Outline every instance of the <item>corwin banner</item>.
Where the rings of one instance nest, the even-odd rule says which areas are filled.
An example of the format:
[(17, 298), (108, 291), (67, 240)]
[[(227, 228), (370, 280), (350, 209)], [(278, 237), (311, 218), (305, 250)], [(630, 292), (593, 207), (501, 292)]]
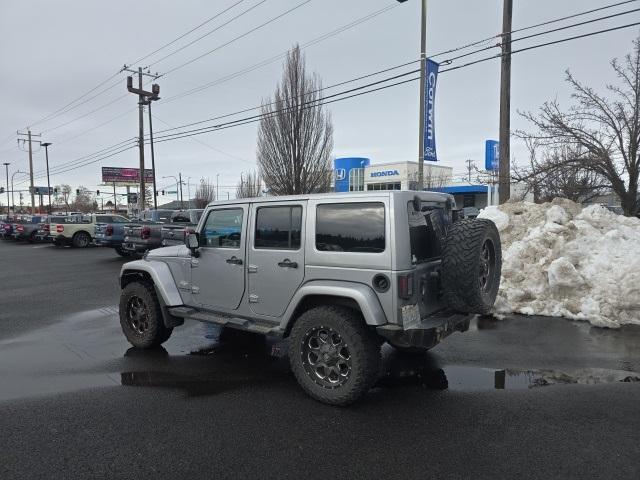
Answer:
[(425, 63), (425, 91), (424, 106), (424, 136), (423, 140), (424, 156), (424, 161), (437, 161), (435, 137), (435, 100), (437, 80), (439, 64), (428, 58)]

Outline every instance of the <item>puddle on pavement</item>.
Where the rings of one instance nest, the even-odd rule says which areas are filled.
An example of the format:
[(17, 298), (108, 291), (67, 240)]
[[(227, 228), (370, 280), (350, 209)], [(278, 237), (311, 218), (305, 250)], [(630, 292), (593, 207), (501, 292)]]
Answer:
[[(262, 385), (279, 383), (298, 388), (289, 370), (285, 343), (263, 337), (222, 330), (215, 325), (191, 322), (175, 330), (170, 340), (162, 347), (152, 350), (140, 350), (130, 347), (122, 335), (115, 307), (106, 307), (69, 316), (63, 321), (46, 328), (17, 337), (0, 341), (0, 401), (115, 385), (177, 389), (189, 396), (214, 395), (232, 390), (252, 388)], [(640, 374), (631, 371), (590, 369), (539, 370), (499, 369), (443, 364), (436, 353), (406, 354), (385, 345), (383, 349), (383, 372), (377, 387), (390, 388), (405, 385), (417, 385), (436, 390), (455, 390), (532, 389), (548, 385), (567, 384), (590, 384), (631, 381), (640, 381)]]

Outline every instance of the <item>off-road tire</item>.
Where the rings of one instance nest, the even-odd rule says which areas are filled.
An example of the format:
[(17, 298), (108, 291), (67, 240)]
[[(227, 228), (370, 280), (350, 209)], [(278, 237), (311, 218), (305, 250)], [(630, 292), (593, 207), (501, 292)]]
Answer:
[(118, 255), (122, 256), (123, 257), (128, 257), (131, 255), (127, 251), (120, 247), (115, 247), (114, 249)]
[(91, 241), (91, 236), (87, 233), (82, 231), (75, 234), (72, 239), (72, 243), (73, 247), (78, 248), (84, 248), (88, 247)]
[[(173, 329), (165, 326), (160, 305), (154, 289), (152, 285), (146, 282), (131, 282), (121, 292), (119, 307), (120, 324), (124, 334), (129, 342), (135, 347), (145, 349), (156, 347), (168, 340), (171, 335)], [(144, 320), (145, 328), (137, 329), (134, 327), (132, 318), (129, 313), (135, 298), (139, 299), (144, 306), (146, 316)]]
[[(491, 312), (499, 289), (502, 262), (500, 236), (495, 224), (489, 219), (463, 219), (450, 225), (445, 239), (442, 260), (442, 277), (443, 298), (445, 303), (454, 310), (465, 313), (487, 314)], [(484, 284), (482, 279), (484, 272), (483, 263), (489, 263), (489, 273)], [(492, 252), (488, 262), (482, 257), (485, 253), (485, 245)]]
[[(377, 380), (379, 375), (381, 360), (379, 339), (366, 325), (361, 315), (353, 310), (343, 307), (326, 305), (313, 308), (306, 311), (296, 320), (289, 337), (289, 356), (291, 368), (298, 382), (305, 392), (318, 401), (333, 405), (347, 405), (353, 403), (367, 393)], [(338, 333), (350, 353), (351, 365), (349, 374), (343, 384), (337, 387), (329, 388), (318, 382), (306, 368), (310, 367), (309, 360), (305, 358), (304, 345), (310, 340), (309, 335), (312, 330), (326, 328)]]
[(37, 232), (35, 231), (31, 233), (28, 238), (28, 242), (32, 244), (36, 242), (36, 236)]

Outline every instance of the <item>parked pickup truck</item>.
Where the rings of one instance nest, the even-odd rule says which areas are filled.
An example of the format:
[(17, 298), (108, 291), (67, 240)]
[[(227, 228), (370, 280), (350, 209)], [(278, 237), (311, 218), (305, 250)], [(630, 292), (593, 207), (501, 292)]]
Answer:
[(17, 217), (9, 215), (10, 216), (4, 216), (0, 222), (0, 236), (4, 239), (8, 239), (12, 238), (13, 228), (13, 224), (17, 219)]
[(126, 224), (124, 228), (125, 234), (124, 242), (121, 247), (127, 252), (132, 255), (144, 253), (145, 251), (154, 249), (161, 246), (162, 238), (162, 226), (170, 222), (174, 210), (151, 210), (143, 212), (139, 222)]
[(53, 242), (50, 229), (51, 223), (63, 223), (66, 216), (56, 215), (52, 215), (44, 218), (42, 222), (38, 224), (38, 228), (35, 237), (36, 241), (43, 242)]
[(113, 215), (92, 214), (80, 216), (65, 217), (64, 222), (50, 223), (50, 229), (54, 245), (59, 246), (70, 245), (77, 248), (83, 248), (89, 246), (92, 242), (95, 235), (95, 224), (102, 223), (112, 219)]
[(47, 216), (34, 216), (26, 215), (19, 218), (19, 219), (13, 226), (13, 230), (12, 237), (17, 240), (26, 240), (32, 243), (35, 242), (39, 224), (47, 221)]
[(190, 209), (183, 211), (177, 211), (172, 214), (171, 222), (162, 226), (161, 231), (162, 240), (161, 245), (163, 246), (168, 246), (183, 245), (187, 234), (191, 233), (195, 233), (195, 229), (204, 210), (202, 209)]
[(123, 249), (122, 246), (125, 236), (124, 232), (126, 223), (127, 225), (132, 221), (123, 216), (115, 215), (111, 217), (110, 221), (102, 223), (97, 223), (95, 227), (95, 232), (94, 241), (99, 246), (113, 248), (120, 256), (128, 256), (128, 252)]

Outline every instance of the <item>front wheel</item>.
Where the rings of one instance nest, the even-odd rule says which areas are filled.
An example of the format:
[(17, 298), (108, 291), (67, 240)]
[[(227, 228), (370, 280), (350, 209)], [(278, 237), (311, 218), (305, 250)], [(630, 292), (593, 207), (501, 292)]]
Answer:
[(327, 404), (336, 405), (347, 405), (353, 403), (365, 394), (377, 380), (380, 369), (380, 343), (376, 335), (368, 329), (361, 316), (351, 309), (335, 306), (320, 306), (306, 311), (296, 321), (289, 338), (289, 355), (291, 368), (300, 386), (313, 398)]
[(160, 306), (152, 285), (145, 282), (132, 282), (122, 290), (120, 299), (119, 312), (121, 327), (127, 339), (134, 347), (147, 349), (159, 346), (169, 338), (173, 329), (165, 326)]
[(88, 233), (84, 232), (79, 232), (74, 235), (74, 236), (72, 240), (73, 246), (77, 248), (84, 248), (88, 246), (91, 240), (91, 238)]

